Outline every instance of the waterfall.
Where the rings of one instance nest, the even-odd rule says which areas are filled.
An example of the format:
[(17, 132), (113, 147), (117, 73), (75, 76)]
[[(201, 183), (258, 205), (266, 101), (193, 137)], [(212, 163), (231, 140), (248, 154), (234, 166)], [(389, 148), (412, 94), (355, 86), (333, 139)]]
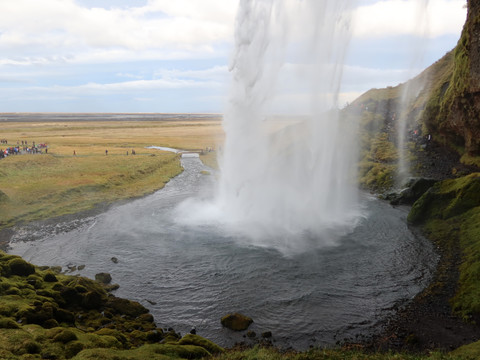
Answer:
[[(422, 80), (417, 79), (408, 81), (402, 86), (401, 91), (398, 113), (397, 134), (398, 164), (396, 178), (397, 187), (403, 187), (411, 174), (410, 167), (410, 162), (408, 158), (408, 132), (412, 132), (414, 127), (418, 126), (411, 117), (416, 115), (409, 114), (409, 110), (424, 87), (426, 83)], [(422, 0), (415, 4), (415, 20), (416, 32), (420, 34), (412, 43), (409, 70), (410, 74), (409, 78), (413, 78), (414, 74), (422, 64), (427, 41), (427, 35), (429, 27), (428, 8), (429, 0)]]
[(287, 1), (263, 0), (241, 0), (236, 20), (235, 49), (230, 68), (233, 77), (229, 104), (224, 119), (226, 139), (220, 160), (221, 173), (216, 201), (217, 213), (230, 228), (241, 233), (256, 245), (293, 249), (299, 246), (299, 236), (318, 245), (333, 243), (338, 235), (351, 231), (359, 214), (356, 174), (357, 147), (356, 142), (356, 124), (346, 123), (339, 118), (338, 99), (344, 59), (350, 36), (352, 0), (291, 0)]

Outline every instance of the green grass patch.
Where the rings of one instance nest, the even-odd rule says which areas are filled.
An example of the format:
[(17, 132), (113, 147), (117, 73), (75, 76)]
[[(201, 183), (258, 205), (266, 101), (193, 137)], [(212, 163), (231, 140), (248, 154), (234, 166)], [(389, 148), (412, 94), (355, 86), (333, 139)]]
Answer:
[(2, 215), (0, 222), (0, 227), (5, 227), (18, 222), (25, 222), (78, 212), (90, 209), (101, 203), (110, 203), (114, 201), (142, 196), (162, 188), (168, 180), (182, 171), (177, 154), (160, 153), (153, 155), (119, 156), (106, 156), (102, 155), (80, 156), (31, 155), (12, 156), (1, 161), (0, 189), (9, 201), (0, 201), (0, 211)]
[(257, 347), (251, 349), (242, 351), (228, 351), (215, 357), (215, 360), (424, 360), (428, 359), (433, 360), (444, 360), (465, 359), (460, 356), (435, 352), (428, 354), (409, 354), (389, 352), (380, 353), (366, 352), (360, 350), (338, 349), (314, 349), (304, 352), (283, 352), (273, 348)]

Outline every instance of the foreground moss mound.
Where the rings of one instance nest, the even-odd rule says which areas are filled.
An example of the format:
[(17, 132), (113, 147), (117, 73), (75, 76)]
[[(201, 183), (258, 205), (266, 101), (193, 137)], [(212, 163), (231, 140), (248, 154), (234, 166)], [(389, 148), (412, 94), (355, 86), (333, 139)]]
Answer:
[(58, 269), (46, 267), (36, 267), (17, 256), (0, 252), (0, 359), (151, 359), (182, 358), (191, 359), (209, 357), (224, 350), (215, 344), (199, 336), (190, 334), (182, 338), (172, 331), (167, 333), (157, 327), (152, 316), (147, 309), (137, 302), (115, 297), (107, 292), (101, 283), (85, 278), (59, 274)]

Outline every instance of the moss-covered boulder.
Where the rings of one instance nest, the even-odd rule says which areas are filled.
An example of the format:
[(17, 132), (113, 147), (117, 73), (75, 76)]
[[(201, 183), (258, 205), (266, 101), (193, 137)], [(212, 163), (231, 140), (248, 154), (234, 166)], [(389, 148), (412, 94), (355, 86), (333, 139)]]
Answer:
[(111, 275), (108, 273), (102, 273), (104, 272), (95, 274), (95, 279), (96, 281), (106, 285), (110, 283), (111, 283), (112, 279)]
[(405, 183), (405, 188), (398, 192), (394, 192), (387, 194), (384, 198), (390, 202), (390, 204), (395, 205), (405, 204), (412, 205), (416, 201), (438, 181), (434, 179), (422, 178), (412, 178)]
[(153, 345), (152, 350), (157, 354), (161, 354), (176, 358), (187, 359), (193, 359), (210, 358), (212, 354), (207, 350), (201, 346), (189, 345), (165, 344), (159, 345)]
[(123, 314), (129, 316), (133, 318), (139, 317), (140, 315), (148, 313), (148, 310), (144, 306), (137, 302), (111, 296), (108, 298), (107, 305), (108, 307), (113, 309), (115, 312)]
[(128, 342), (127, 338), (124, 334), (117, 330), (108, 328), (103, 328), (95, 332), (97, 334), (101, 336), (110, 336), (115, 337), (118, 341), (124, 345), (126, 345)]
[(242, 331), (248, 329), (248, 328), (253, 322), (253, 321), (250, 317), (237, 313), (232, 313), (234, 314), (229, 314), (223, 317), (222, 316), (221, 322), (222, 326), (235, 331)]
[(221, 347), (211, 341), (200, 336), (195, 334), (187, 334), (177, 343), (180, 345), (193, 345), (202, 347), (207, 350), (212, 354), (216, 354), (224, 352), (225, 350)]
[(437, 183), (426, 192), (419, 200), (415, 202), (408, 216), (408, 221), (413, 224), (418, 224), (432, 218), (443, 219), (447, 219), (463, 213), (470, 209), (480, 205), (480, 173), (474, 173), (458, 179), (451, 179)]
[(78, 339), (75, 333), (72, 331), (68, 329), (60, 329), (57, 334), (53, 337), (53, 340), (56, 342), (60, 342), (64, 344), (68, 343), (69, 342), (74, 341)]
[(5, 329), (18, 329), (19, 327), (18, 323), (11, 318), (5, 317), (0, 317), (0, 328)]
[(52, 271), (47, 271), (43, 276), (43, 280), (47, 282), (56, 282), (58, 281), (56, 276), (55, 275)]
[(28, 263), (20, 257), (16, 257), (8, 261), (7, 264), (11, 275), (26, 276), (35, 273), (35, 268), (32, 264)]

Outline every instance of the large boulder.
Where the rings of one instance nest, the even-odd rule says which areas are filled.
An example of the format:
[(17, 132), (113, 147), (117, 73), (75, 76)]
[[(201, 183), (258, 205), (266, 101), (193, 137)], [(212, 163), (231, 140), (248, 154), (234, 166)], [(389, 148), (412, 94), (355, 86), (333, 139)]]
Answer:
[(106, 285), (110, 283), (112, 280), (112, 278), (110, 274), (108, 273), (99, 273), (95, 274), (95, 279), (96, 281)]
[(227, 328), (236, 331), (241, 331), (246, 330), (250, 326), (253, 321), (250, 317), (237, 313), (232, 313), (234, 314), (229, 314), (223, 317), (222, 316), (221, 323), (222, 325)]
[(395, 205), (412, 205), (416, 201), (428, 190), (438, 181), (434, 179), (424, 178), (411, 178), (406, 184), (404, 189), (398, 192), (389, 193), (389, 194), (385, 196), (385, 199), (390, 201), (390, 204)]

